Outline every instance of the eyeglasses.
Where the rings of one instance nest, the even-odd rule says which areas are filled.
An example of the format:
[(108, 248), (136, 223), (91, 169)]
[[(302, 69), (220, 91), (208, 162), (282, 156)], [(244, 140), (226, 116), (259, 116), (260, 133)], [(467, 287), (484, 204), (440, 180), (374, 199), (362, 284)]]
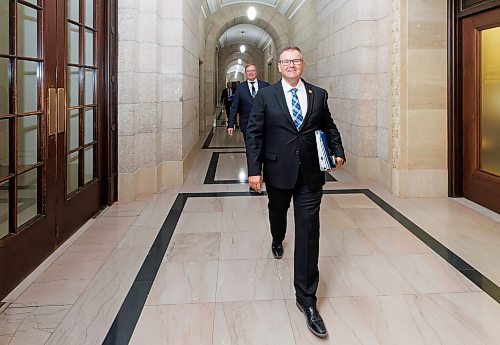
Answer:
[(281, 60), (278, 62), (284, 66), (289, 66), (291, 64), (296, 65), (300, 65), (304, 62), (303, 61), (302, 59), (295, 59), (291, 60), (285, 59), (287, 60)]

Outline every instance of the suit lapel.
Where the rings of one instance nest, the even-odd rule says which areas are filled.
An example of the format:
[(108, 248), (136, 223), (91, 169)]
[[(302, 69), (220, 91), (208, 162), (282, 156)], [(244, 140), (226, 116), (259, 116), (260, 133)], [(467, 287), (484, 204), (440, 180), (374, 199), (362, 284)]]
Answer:
[(292, 119), (287, 105), (286, 100), (281, 82), (281, 80), (274, 85), (276, 98), (282, 109), (282, 112), (287, 120), (292, 126), (296, 131), (297, 129)]
[(311, 85), (303, 81), (306, 89), (308, 105), (305, 118), (302, 125), (299, 129), (303, 129), (310, 118), (312, 113), (314, 98), (314, 94)]
[(248, 88), (248, 83), (246, 80), (239, 85), (240, 89), (240, 93), (242, 97), (244, 92), (245, 93), (247, 97), (251, 100), (252, 98)]

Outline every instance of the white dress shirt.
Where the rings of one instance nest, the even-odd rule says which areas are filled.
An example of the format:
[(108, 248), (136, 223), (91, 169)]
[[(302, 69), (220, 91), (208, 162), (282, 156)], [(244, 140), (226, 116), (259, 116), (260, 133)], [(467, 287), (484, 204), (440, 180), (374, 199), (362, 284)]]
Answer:
[[(257, 79), (255, 79), (253, 84), (255, 89), (256, 94), (257, 93), (259, 89), (258, 87), (258, 83)], [(252, 85), (250, 81), (247, 81), (248, 86), (251, 96), (252, 94)]]
[[(307, 92), (304, 84), (302, 80), (300, 80), (296, 87), (294, 87), (298, 89), (297, 94), (302, 113), (303, 118), (305, 119), (308, 107)], [(292, 94), (291, 90), (293, 87), (287, 83), (283, 78), (282, 80), (282, 85), (286, 100), (290, 115), (293, 120)]]

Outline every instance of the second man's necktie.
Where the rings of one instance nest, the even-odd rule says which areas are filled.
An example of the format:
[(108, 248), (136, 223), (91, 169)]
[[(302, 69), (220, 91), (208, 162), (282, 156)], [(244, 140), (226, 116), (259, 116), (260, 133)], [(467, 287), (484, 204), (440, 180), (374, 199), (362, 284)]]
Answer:
[(254, 84), (256, 82), (250, 82), (251, 84), (251, 92), (252, 98), (254, 98), (256, 94), (256, 92)]

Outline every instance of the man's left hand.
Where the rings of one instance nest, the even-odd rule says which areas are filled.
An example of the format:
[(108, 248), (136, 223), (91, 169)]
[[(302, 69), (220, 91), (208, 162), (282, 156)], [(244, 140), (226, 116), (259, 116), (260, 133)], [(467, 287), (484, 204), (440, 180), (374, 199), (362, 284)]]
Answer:
[(333, 169), (329, 171), (332, 172), (338, 170), (344, 163), (344, 159), (340, 157), (336, 157), (336, 167)]

